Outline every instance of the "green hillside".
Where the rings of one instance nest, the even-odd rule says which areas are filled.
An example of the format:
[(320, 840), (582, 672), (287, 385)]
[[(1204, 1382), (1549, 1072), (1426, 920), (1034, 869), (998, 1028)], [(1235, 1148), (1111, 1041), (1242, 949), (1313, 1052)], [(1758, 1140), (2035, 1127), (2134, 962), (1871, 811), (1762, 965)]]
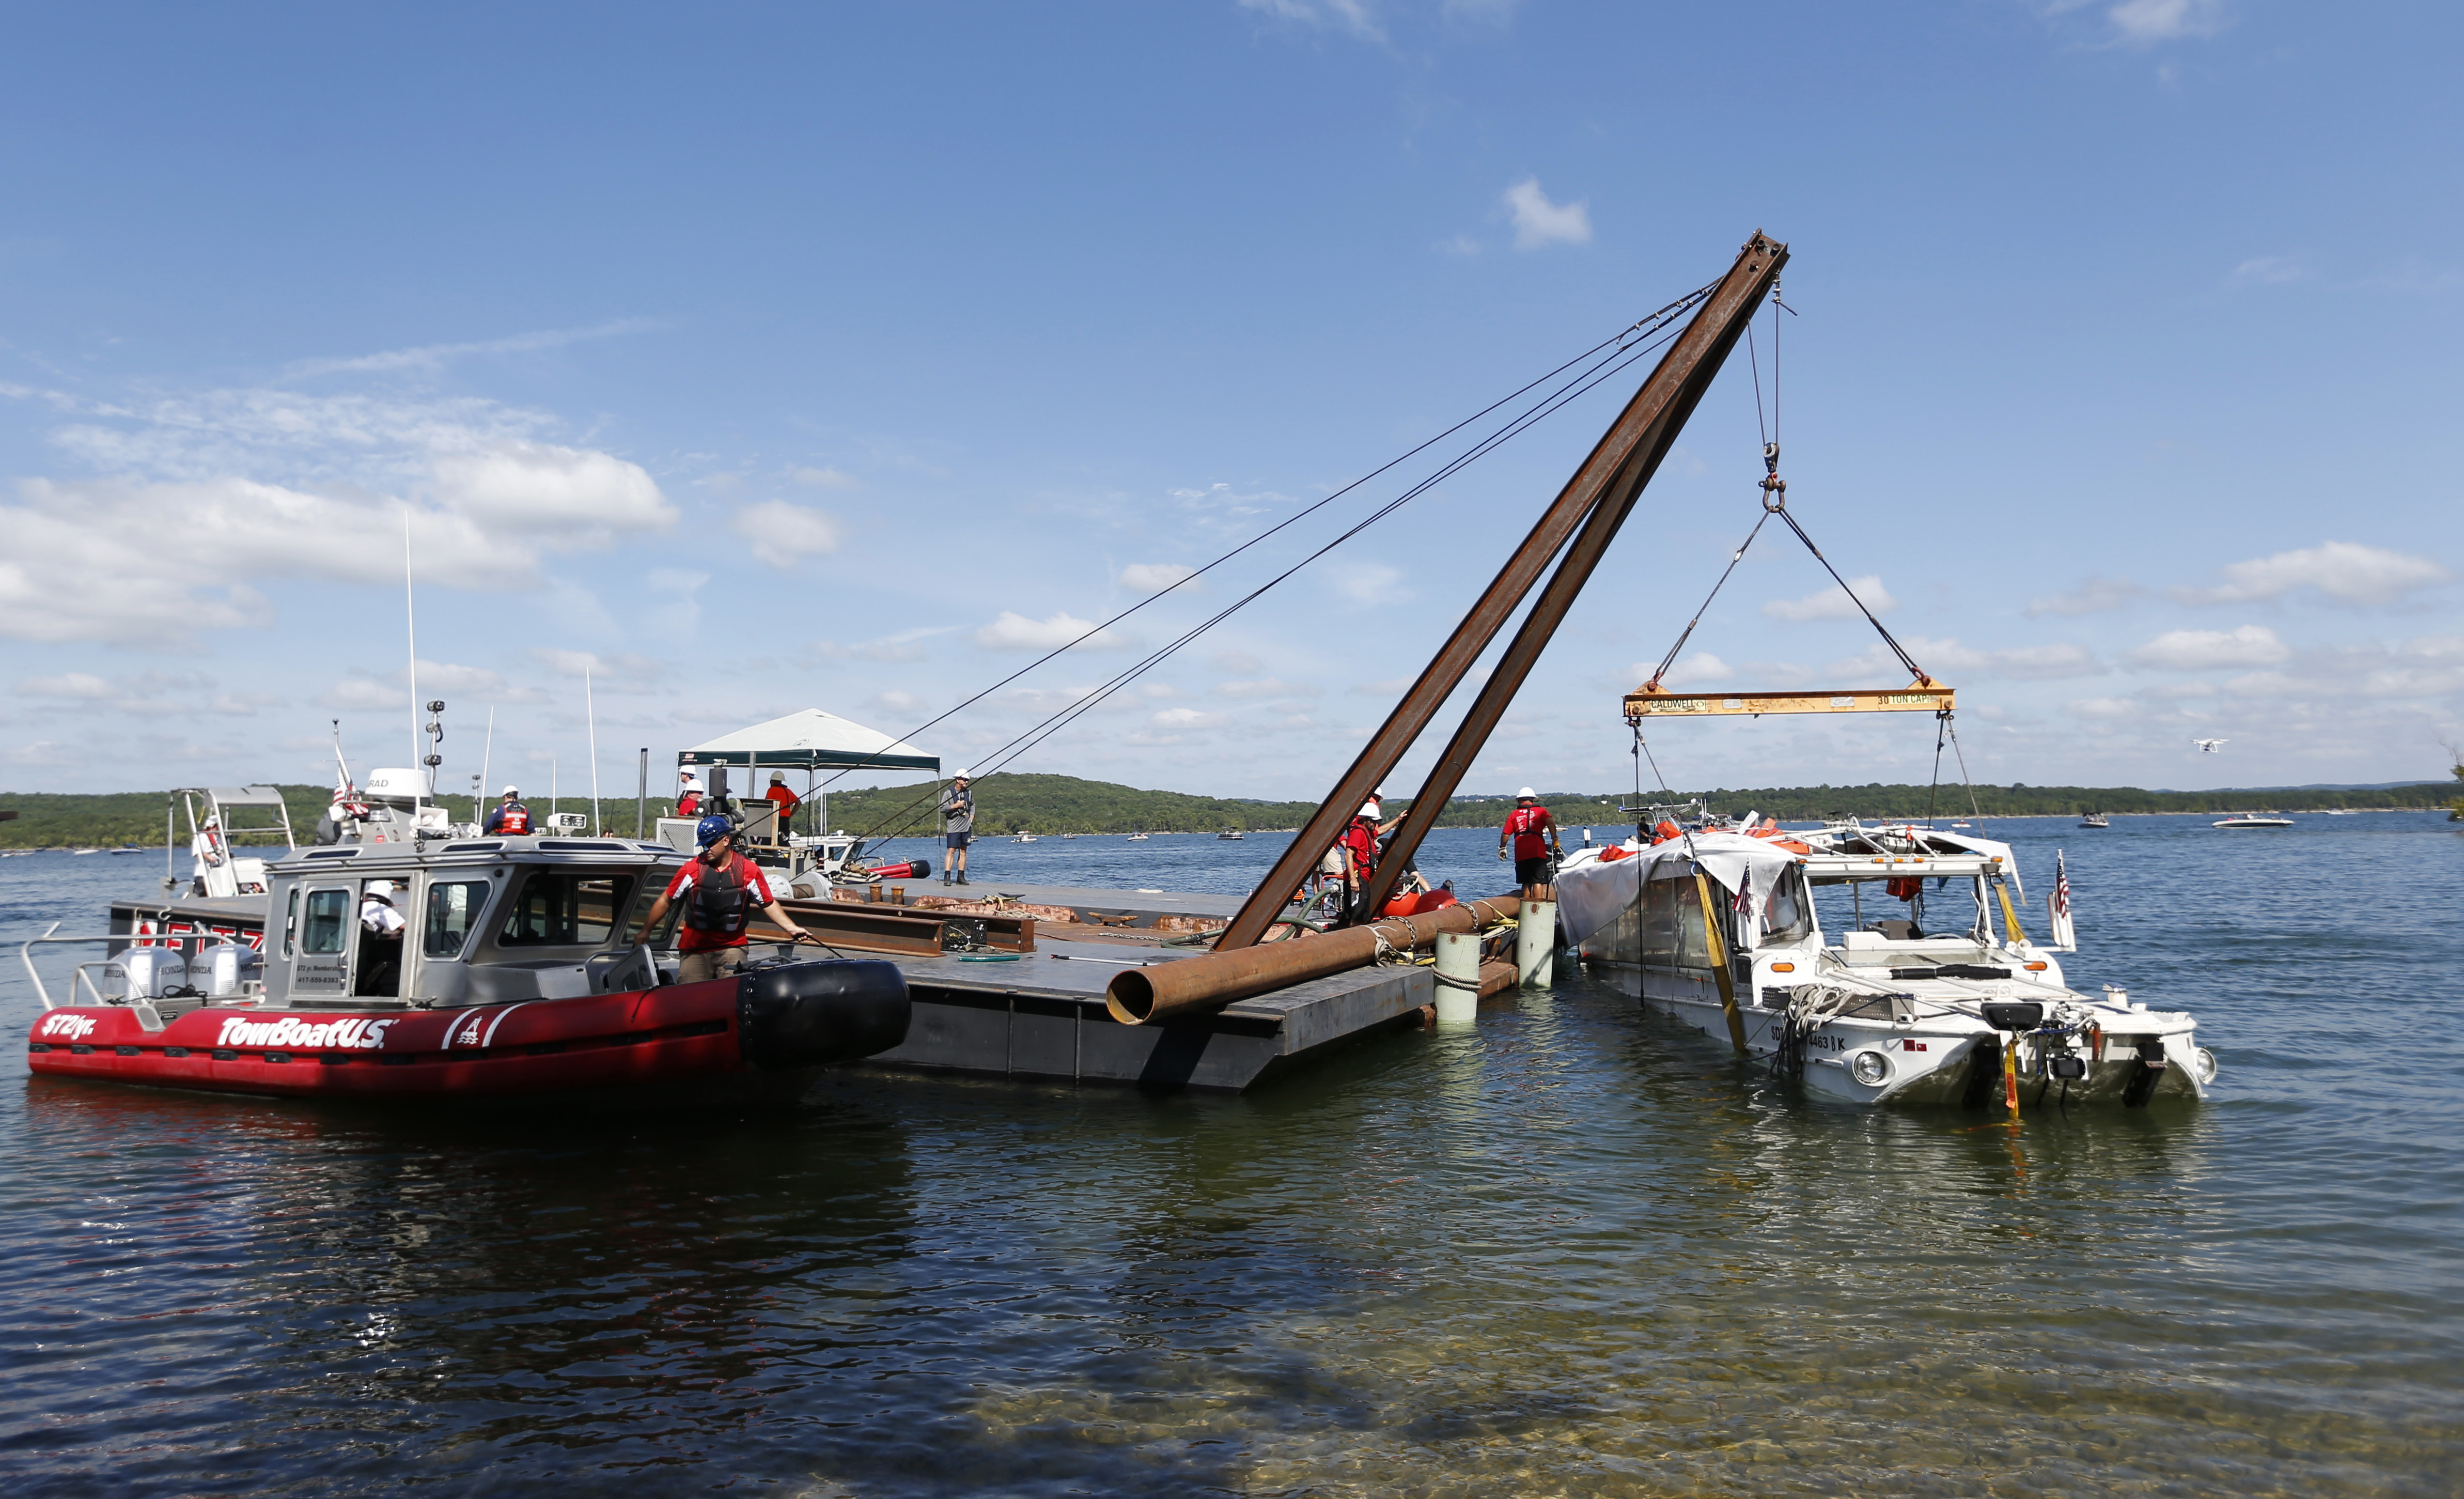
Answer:
[[(1214, 832), (1296, 828), (1314, 809), (1314, 803), (1216, 798), (1049, 775), (1001, 775), (977, 783), (978, 832), (988, 836), (1028, 828), (1040, 833)], [(1984, 816), (2226, 812), (2244, 809), (2436, 808), (2455, 799), (2454, 783), (2435, 783), (2387, 789), (2157, 792), (2126, 787), (1981, 786), (1974, 793)], [(161, 791), (85, 796), (0, 793), (0, 806), (20, 813), (14, 821), (0, 821), (0, 847), (163, 847), (165, 799)], [(1966, 788), (1870, 783), (1864, 785), (1716, 790), (1700, 794), (1713, 810), (1736, 816), (1753, 810), (1793, 823), (1850, 815), (1867, 818), (1922, 818), (1930, 803), (1941, 819), (1969, 812)], [(923, 783), (831, 794), (831, 826), (869, 836), (938, 834), (936, 784)], [(1544, 799), (1564, 825), (1607, 827), (1630, 822), (1631, 794), (1550, 793)], [(1457, 797), (1438, 824), (1441, 827), (1497, 827), (1511, 805), (1509, 797)], [(321, 786), (281, 786), (297, 835), (307, 841), (331, 794)], [(608, 798), (603, 804), (608, 830), (630, 834), (636, 810), (631, 798)], [(458, 821), (470, 817), (469, 798), (441, 797)], [(565, 798), (558, 810), (587, 811), (588, 798)], [(649, 815), (657, 817), (671, 804), (651, 803)], [(542, 800), (529, 804), (538, 814), (550, 810)], [(1389, 814), (1409, 804), (1390, 799)]]

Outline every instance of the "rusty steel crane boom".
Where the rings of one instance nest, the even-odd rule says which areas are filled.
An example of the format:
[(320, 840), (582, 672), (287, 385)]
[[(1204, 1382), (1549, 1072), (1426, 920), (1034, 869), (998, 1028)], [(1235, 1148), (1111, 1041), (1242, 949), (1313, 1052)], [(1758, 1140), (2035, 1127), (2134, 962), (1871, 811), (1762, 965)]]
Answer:
[(1246, 902), (1215, 945), (1218, 953), (1254, 945), (1351, 816), (1410, 748), (1561, 548), (1566, 555), (1483, 688), (1397, 829), (1377, 871), (1370, 910), (1376, 910), (1477, 754), (1781, 271), (1788, 248), (1757, 231), (1620, 414)]

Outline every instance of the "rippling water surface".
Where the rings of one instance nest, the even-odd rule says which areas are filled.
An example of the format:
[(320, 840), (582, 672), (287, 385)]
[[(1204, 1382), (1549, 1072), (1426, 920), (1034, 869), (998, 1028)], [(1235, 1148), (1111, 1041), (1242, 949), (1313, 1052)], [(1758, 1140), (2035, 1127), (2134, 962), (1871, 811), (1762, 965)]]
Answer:
[[(379, 1113), (30, 1080), (21, 1043), (35, 1007), (13, 944), (56, 917), (99, 927), (102, 898), (152, 889), (143, 859), (54, 855), (0, 861), (10, 1078), (0, 1092), (0, 1449), (12, 1494), (313, 1493), (423, 1485), (456, 1493), (621, 1484), (634, 1493), (758, 1488), (798, 1494), (1392, 1493), (2453, 1494), (2464, 1482), (2464, 1315), (2458, 1314), (2460, 837), (2420, 813), (2305, 818), (2287, 833), (2212, 832), (2206, 818), (1987, 825), (2018, 844), (2038, 914), (2055, 845), (2070, 849), (2083, 944), (2072, 979), (2193, 1011), (2225, 1070), (2208, 1105), (2029, 1116), (2016, 1132), (1953, 1113), (1863, 1113), (1799, 1100), (1589, 981), (1485, 1010), (1475, 1031), (1386, 1035), (1246, 1098), (843, 1076), (800, 1116), (746, 1119)], [(978, 878), (1242, 890), (1283, 840), (984, 844)], [(1441, 833), (1423, 865), (1474, 892), (1502, 886), (1490, 832)]]

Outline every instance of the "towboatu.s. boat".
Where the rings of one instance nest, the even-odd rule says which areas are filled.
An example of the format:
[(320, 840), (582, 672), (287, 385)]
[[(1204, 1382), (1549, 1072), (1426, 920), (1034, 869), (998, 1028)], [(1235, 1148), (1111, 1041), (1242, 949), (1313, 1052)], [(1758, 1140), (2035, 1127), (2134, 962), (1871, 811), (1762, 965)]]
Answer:
[[(1578, 852), (1566, 861), (1557, 881), (1560, 919), (1585, 959), (1634, 974), (1643, 1006), (1721, 1040), (1816, 1092), (1859, 1103), (1994, 1105), (2110, 1101), (2139, 1107), (2160, 1097), (2203, 1097), (2217, 1069), (2188, 1013), (2151, 1010), (2116, 987), (2093, 997), (2067, 987), (2057, 955), (2073, 950), (2066, 878), (2049, 901), (2056, 943), (2042, 947), (2026, 938), (2010, 894), (2019, 881), (2009, 845), (1923, 827), (1835, 824), (1817, 832), (1782, 832), (1774, 822), (1744, 827), (1708, 821), (1689, 830), (1662, 822), (1657, 841)], [(1847, 922), (1836, 939), (1826, 937), (1818, 905)]]
[[(645, 931), (647, 914), (686, 854), (667, 844), (599, 837), (506, 837), (313, 848), (265, 864), (269, 916), (261, 946), (196, 935), (43, 936), (20, 951), (45, 1009), (30, 1032), (30, 1069), (38, 1074), (256, 1094), (380, 1099), (499, 1099), (656, 1089), (693, 1100), (725, 1103), (793, 1102), (825, 1066), (883, 1052), (904, 1040), (910, 1017), (906, 981), (892, 962), (850, 959), (754, 961), (737, 978), (680, 984), (672, 940), (677, 910)], [(33, 960), (39, 944), (109, 942), (106, 958), (76, 966), (64, 997), (51, 993)]]

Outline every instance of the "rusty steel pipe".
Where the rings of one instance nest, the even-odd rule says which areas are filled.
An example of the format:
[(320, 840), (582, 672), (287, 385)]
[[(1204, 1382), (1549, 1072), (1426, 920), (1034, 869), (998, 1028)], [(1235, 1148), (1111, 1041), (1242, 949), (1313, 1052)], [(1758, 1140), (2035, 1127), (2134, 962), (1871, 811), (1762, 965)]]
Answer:
[(1111, 979), (1105, 996), (1113, 1019), (1130, 1025), (1209, 1010), (1272, 990), (1371, 964), (1383, 947), (1405, 951), (1430, 945), (1441, 932), (1467, 932), (1515, 915), (1521, 902), (1510, 896), (1475, 900), (1407, 917), (1392, 917), (1364, 926), (1256, 946), (1222, 950), (1198, 957), (1122, 972)]

